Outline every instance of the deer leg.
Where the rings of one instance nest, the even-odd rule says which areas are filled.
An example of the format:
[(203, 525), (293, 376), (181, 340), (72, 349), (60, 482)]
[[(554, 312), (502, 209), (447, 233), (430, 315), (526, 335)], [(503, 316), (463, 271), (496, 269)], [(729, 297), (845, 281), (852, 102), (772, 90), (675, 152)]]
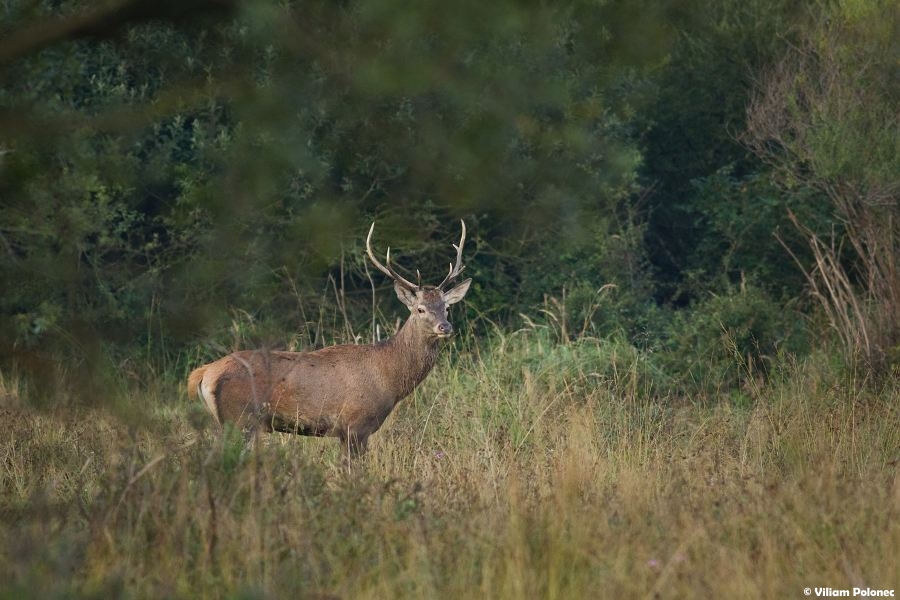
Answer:
[(361, 435), (348, 429), (346, 432), (342, 432), (340, 438), (344, 461), (348, 463), (353, 460), (366, 453), (367, 449), (368, 435)]
[(253, 450), (258, 433), (258, 426), (245, 424), (241, 429), (243, 443), (243, 447), (240, 456), (243, 459)]

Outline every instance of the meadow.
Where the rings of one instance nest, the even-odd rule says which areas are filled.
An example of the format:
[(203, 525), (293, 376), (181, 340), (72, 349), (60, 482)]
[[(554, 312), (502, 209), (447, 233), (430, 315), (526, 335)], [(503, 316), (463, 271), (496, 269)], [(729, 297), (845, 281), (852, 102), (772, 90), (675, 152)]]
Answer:
[(900, 584), (900, 483), (896, 474), (900, 452), (900, 387), (895, 376), (879, 386), (833, 366), (826, 353), (779, 361), (764, 379), (747, 370), (741, 391), (690, 395), (668, 391), (654, 379), (649, 357), (615, 341), (587, 337), (563, 344), (537, 327), (514, 332), (454, 339), (425, 383), (398, 407), (371, 442), (369, 453), (348, 470), (342, 466), (336, 441), (275, 434), (258, 437), (248, 453), (236, 431), (221, 433), (201, 407), (188, 403), (179, 373), (164, 373), (109, 390), (115, 401), (104, 408), (61, 402), (52, 408), (29, 409), (25, 382), (5, 372), (0, 387), (5, 434), (0, 442), (0, 597), (402, 598), (801, 597), (805, 587), (896, 589)]

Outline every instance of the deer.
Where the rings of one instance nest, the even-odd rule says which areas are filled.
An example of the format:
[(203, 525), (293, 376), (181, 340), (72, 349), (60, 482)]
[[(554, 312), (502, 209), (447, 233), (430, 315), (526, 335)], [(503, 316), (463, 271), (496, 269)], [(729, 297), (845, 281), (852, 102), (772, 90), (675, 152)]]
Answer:
[(370, 227), (366, 241), (366, 253), (373, 266), (392, 280), (397, 297), (410, 311), (409, 316), (393, 337), (373, 344), (343, 344), (304, 352), (256, 350), (235, 352), (191, 371), (187, 381), (188, 393), (193, 400), (201, 399), (220, 427), (228, 423), (243, 430), (246, 441), (258, 431), (291, 433), (303, 436), (336, 437), (340, 440), (344, 461), (349, 462), (367, 451), (369, 437), (379, 429), (398, 403), (411, 394), (433, 369), (442, 343), (453, 335), (454, 329), (448, 319), (448, 307), (461, 301), (469, 290), (471, 277), (446, 290), (465, 269), (462, 258), (466, 235), (465, 222), (461, 220), (462, 233), (458, 244), (452, 244), (456, 257), (443, 281), (435, 286), (414, 284), (399, 274), (392, 265), (389, 246), (384, 265), (376, 258), (371, 245), (375, 222)]

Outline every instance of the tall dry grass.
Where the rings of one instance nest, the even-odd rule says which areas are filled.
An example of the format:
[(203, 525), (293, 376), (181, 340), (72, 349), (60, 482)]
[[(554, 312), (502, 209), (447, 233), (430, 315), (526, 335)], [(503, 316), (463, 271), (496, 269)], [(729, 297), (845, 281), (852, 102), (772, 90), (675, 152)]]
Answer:
[(349, 472), (342, 470), (336, 442), (276, 434), (261, 438), (255, 450), (242, 456), (240, 435), (218, 435), (197, 406), (189, 406), (175, 382), (164, 381), (120, 400), (142, 406), (144, 419), (124, 422), (105, 413), (71, 409), (36, 413), (20, 406), (20, 385), (8, 376), (2, 380), (4, 435), (0, 442), (0, 595), (7, 597), (193, 597), (412, 598), (800, 597), (804, 587), (900, 588), (900, 484), (897, 477), (900, 393), (897, 385), (874, 391), (823, 368), (824, 359), (784, 365), (768, 384), (747, 382), (749, 401), (737, 406), (726, 399), (670, 397), (642, 379), (639, 357), (608, 342), (584, 340), (561, 347), (534, 330), (480, 344), (459, 339), (421, 389), (401, 405), (372, 440), (370, 453)]

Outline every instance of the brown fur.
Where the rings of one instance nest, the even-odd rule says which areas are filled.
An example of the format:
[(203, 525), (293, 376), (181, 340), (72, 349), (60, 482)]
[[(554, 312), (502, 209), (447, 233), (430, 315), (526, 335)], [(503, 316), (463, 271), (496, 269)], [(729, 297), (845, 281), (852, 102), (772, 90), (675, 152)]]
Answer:
[(232, 422), (245, 430), (278, 431), (306, 435), (339, 437), (346, 453), (352, 457), (366, 450), (368, 437), (379, 428), (398, 402), (408, 395), (428, 374), (436, 361), (441, 339), (447, 337), (452, 329), (447, 319), (447, 305), (462, 299), (470, 285), (468, 280), (448, 292), (428, 288), (412, 292), (395, 285), (398, 296), (410, 309), (411, 315), (396, 336), (376, 345), (340, 345), (309, 352), (257, 351), (237, 352), (194, 370), (187, 379), (189, 396), (202, 398), (218, 423)]

